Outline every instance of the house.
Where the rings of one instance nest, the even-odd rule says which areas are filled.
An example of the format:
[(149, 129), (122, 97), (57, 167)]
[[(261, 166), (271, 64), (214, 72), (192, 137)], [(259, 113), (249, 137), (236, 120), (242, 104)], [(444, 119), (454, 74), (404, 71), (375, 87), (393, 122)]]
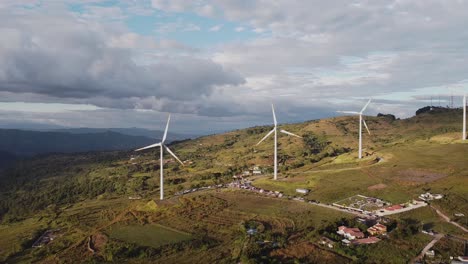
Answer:
[(302, 188), (297, 188), (296, 191), (297, 193), (306, 194), (310, 192), (310, 190)]
[(372, 244), (376, 243), (380, 241), (380, 239), (376, 237), (367, 237), (369, 238), (357, 239), (353, 241), (353, 244), (358, 245)]
[(435, 257), (435, 253), (434, 250), (428, 250), (425, 254), (426, 257), (433, 258)]
[(387, 228), (386, 226), (379, 223), (378, 223), (373, 226), (367, 229), (367, 231), (370, 235), (374, 236), (378, 235), (382, 235), (386, 233), (387, 232)]
[(350, 240), (353, 240), (359, 238), (364, 238), (365, 236), (363, 232), (361, 232), (359, 228), (351, 228), (344, 226), (339, 226), (338, 229), (337, 234), (341, 235)]

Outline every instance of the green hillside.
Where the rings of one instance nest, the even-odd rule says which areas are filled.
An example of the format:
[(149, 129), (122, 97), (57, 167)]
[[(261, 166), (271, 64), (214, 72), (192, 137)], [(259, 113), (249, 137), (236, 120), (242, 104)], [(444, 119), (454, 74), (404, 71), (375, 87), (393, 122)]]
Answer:
[[(272, 127), (256, 127), (174, 143), (169, 147), (185, 162), (183, 167), (166, 155), (165, 176), (165, 191), (167, 199), (159, 202), (159, 149), (143, 153), (119, 152), (50, 155), (22, 161), (0, 175), (0, 262), (8, 259), (8, 263), (37, 261), (74, 263), (83, 261), (145, 263), (152, 261), (182, 263), (188, 259), (197, 262), (226, 263), (291, 263), (295, 261), (318, 263), (404, 263), (410, 261), (431, 240), (429, 236), (416, 232), (425, 226), (442, 233), (468, 238), (468, 234), (440, 218), (433, 209), (426, 207), (389, 217), (397, 227), (385, 241), (372, 245), (347, 248), (323, 249), (316, 241), (339, 224), (358, 225), (351, 214), (292, 200), (271, 198), (255, 193), (233, 189), (209, 189), (181, 196), (174, 195), (178, 191), (232, 182), (232, 176), (257, 166), (263, 171), (263, 175), (250, 177), (254, 186), (269, 190), (279, 191), (287, 195), (296, 195), (295, 188), (306, 188), (312, 190), (304, 198), (328, 204), (359, 194), (379, 198), (394, 204), (407, 202), (426, 192), (443, 194), (445, 198), (430, 203), (460, 225), (468, 227), (466, 217), (456, 217), (455, 213), (468, 215), (468, 144), (461, 140), (461, 109), (438, 109), (431, 111), (419, 111), (417, 116), (406, 119), (395, 119), (390, 116), (365, 117), (372, 135), (364, 134), (365, 158), (357, 160), (358, 117), (339, 117), (294, 124), (282, 124), (280, 128), (301, 135), (302, 139), (279, 134), (278, 143), (279, 181), (272, 180), (273, 162), (273, 139), (269, 138), (260, 145), (255, 145)], [(31, 248), (32, 243), (45, 229), (59, 229), (60, 235), (52, 242), (42, 248)], [(254, 227), (260, 232), (253, 236), (246, 235), (246, 229)], [(382, 247), (395, 253), (392, 259), (382, 252)], [(95, 255), (86, 249), (88, 243), (95, 249)], [(460, 254), (458, 247), (454, 245), (452, 254)], [(159, 241), (158, 234), (169, 234)], [(275, 241), (262, 244), (256, 241)]]

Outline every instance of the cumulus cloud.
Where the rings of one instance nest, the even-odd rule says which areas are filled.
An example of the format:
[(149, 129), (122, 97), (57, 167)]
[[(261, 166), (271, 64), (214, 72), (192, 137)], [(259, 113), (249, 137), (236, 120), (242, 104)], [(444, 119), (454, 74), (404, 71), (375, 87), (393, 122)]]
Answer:
[[(351, 2), (343, 0), (318, 1), (214, 0), (187, 1), (183, 0), (153, 0), (144, 4), (134, 0), (125, 13), (118, 8), (88, 7), (82, 15), (70, 14), (65, 11), (48, 14), (25, 10), (11, 12), (14, 2), (9, 0), (0, 2), (0, 91), (12, 100), (22, 96), (28, 100), (45, 101), (60, 98), (61, 102), (86, 104), (90, 103), (101, 107), (151, 109), (162, 112), (169, 111), (194, 115), (208, 122), (205, 118), (232, 119), (249, 124), (259, 115), (266, 118), (270, 115), (268, 105), (273, 100), (290, 120), (302, 120), (331, 115), (340, 108), (359, 107), (363, 99), (370, 96), (378, 98), (369, 109), (369, 113), (390, 112), (403, 116), (412, 115), (416, 107), (425, 105), (433, 87), (443, 91), (445, 87), (457, 87), (455, 94), (465, 89), (468, 69), (468, 30), (467, 1), (405, 0), (359, 0)], [(253, 37), (228, 43), (217, 43), (200, 50), (167, 37), (174, 32), (185, 34), (202, 33), (200, 20), (181, 19), (169, 22), (155, 22), (156, 37), (144, 36), (130, 31), (117, 21), (126, 18), (130, 9), (141, 13), (141, 5), (147, 10), (143, 15), (161, 11), (166, 15), (191, 13), (215, 19), (217, 25), (203, 30), (216, 31), (231, 22), (236, 32), (248, 31)], [(34, 6), (36, 2), (23, 0), (29, 6)], [(113, 19), (101, 20), (100, 16), (106, 16)]]
[(135, 64), (133, 52), (139, 49), (148, 49), (162, 52), (168, 48), (177, 48), (177, 43), (169, 41), (158, 41), (125, 31), (118, 27), (108, 28), (101, 24), (88, 23), (66, 15), (61, 16), (57, 15), (51, 16), (43, 15), (39, 12), (31, 11), (24, 14), (13, 14), (1, 9), (0, 14), (2, 22), (0, 26), (0, 91), (15, 93), (32, 93), (58, 98), (78, 99), (92, 101), (95, 105), (118, 108), (132, 108), (139, 105), (136, 101), (153, 96), (167, 100), (180, 100), (195, 101), (202, 97), (210, 95), (217, 86), (242, 84), (244, 79), (237, 73), (229, 70), (211, 60), (192, 56), (166, 56), (160, 60), (149, 60), (145, 65)]

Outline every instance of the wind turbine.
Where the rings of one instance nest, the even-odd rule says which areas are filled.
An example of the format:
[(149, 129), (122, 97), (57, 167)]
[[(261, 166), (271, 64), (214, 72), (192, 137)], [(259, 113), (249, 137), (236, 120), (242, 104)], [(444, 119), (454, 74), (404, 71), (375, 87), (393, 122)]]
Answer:
[(466, 122), (467, 106), (467, 98), (466, 93), (463, 98), (463, 125), (462, 140), (466, 140), (467, 137), (466, 132)]
[[(270, 135), (274, 133), (274, 180), (277, 180), (277, 122), (275, 113), (274, 109), (274, 105), (272, 103), (271, 108), (272, 106), (272, 111), (274, 124), (274, 128), (264, 137), (256, 144), (257, 146), (270, 136)], [(280, 130), (280, 132), (288, 135), (300, 138), (302, 138), (302, 137), (292, 133), (285, 130)]]
[(164, 144), (166, 139), (170, 120), (170, 116), (169, 114), (165, 130), (161, 142), (154, 144), (135, 150), (136, 151), (140, 151), (153, 148), (160, 147), (160, 200), (164, 200), (163, 176), (163, 150), (165, 149), (180, 163), (184, 166), (183, 162)]
[(359, 159), (362, 159), (362, 125), (364, 124), (365, 127), (370, 136), (370, 134), (371, 134), (365, 121), (363, 118), (363, 113), (371, 102), (371, 99), (369, 99), (369, 100), (360, 112), (350, 111), (339, 111), (337, 112), (343, 113), (359, 115)]

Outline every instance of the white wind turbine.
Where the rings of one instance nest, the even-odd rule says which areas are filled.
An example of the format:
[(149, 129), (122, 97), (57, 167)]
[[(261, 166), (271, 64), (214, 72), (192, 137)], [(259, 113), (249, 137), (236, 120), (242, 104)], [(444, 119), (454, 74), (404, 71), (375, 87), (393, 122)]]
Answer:
[[(271, 131), (256, 144), (257, 146), (266, 139), (273, 133), (274, 133), (274, 180), (277, 180), (277, 122), (273, 104), (272, 105), (272, 110), (274, 123), (274, 127)], [(300, 138), (302, 138), (302, 137), (292, 133), (284, 130), (280, 130), (280, 132), (288, 135)]]
[(464, 95), (463, 100), (463, 125), (462, 140), (466, 140), (467, 137), (466, 132), (466, 123), (467, 107), (467, 97), (468, 96)]
[(170, 120), (170, 114), (167, 121), (167, 124), (164, 132), (163, 137), (160, 143), (153, 144), (136, 150), (134, 151), (140, 151), (153, 148), (160, 147), (160, 200), (164, 199), (163, 178), (163, 149), (166, 149), (177, 161), (183, 165), (184, 165), (182, 161), (167, 147), (164, 143), (166, 139)]
[(364, 123), (364, 125), (366, 129), (370, 136), (370, 132), (366, 123), (364, 119), (363, 118), (363, 113), (371, 102), (371, 99), (369, 99), (369, 100), (365, 106), (364, 106), (360, 112), (350, 111), (337, 111), (341, 113), (354, 114), (359, 115), (359, 159), (362, 159), (362, 126)]

